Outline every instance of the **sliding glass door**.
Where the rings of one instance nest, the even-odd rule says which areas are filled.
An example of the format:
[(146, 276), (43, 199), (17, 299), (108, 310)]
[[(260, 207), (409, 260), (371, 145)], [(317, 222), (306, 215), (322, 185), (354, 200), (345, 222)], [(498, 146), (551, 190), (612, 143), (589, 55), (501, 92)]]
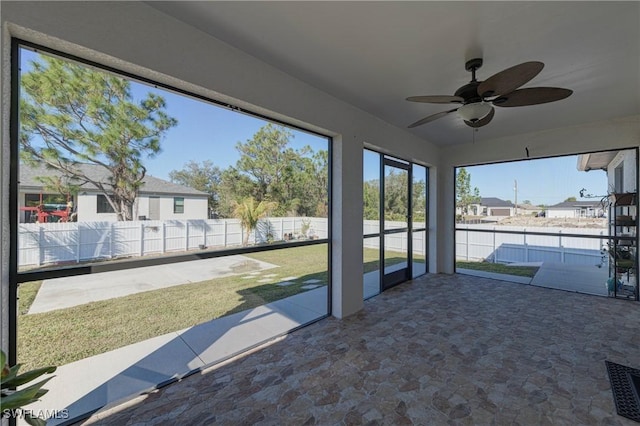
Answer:
[(364, 299), (368, 298), (398, 284), (426, 273), (426, 254), (427, 183), (428, 169), (423, 166), (368, 150), (364, 150), (364, 177), (363, 181), (364, 215)]

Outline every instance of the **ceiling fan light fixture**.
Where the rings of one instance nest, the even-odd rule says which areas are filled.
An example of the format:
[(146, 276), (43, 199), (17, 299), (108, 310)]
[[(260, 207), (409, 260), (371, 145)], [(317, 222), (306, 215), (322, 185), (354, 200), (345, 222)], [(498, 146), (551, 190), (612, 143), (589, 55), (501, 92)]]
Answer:
[(458, 115), (464, 120), (473, 123), (480, 120), (485, 117), (491, 112), (492, 108), (491, 104), (486, 102), (476, 102), (474, 103), (469, 103), (462, 106), (457, 110)]

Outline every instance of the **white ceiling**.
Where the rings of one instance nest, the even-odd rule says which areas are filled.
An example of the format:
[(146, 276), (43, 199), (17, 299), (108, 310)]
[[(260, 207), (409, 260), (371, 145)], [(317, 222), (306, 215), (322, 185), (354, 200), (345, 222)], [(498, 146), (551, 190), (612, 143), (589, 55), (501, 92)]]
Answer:
[[(477, 76), (480, 81), (512, 65), (533, 60), (545, 62), (545, 69), (524, 87), (545, 86), (565, 87), (575, 91), (571, 97), (555, 103), (514, 108), (497, 108), (494, 120), (476, 133), (476, 141), (640, 114), (640, 2), (363, 2), (215, 2), (168, 1), (149, 4), (328, 93), (401, 128), (428, 115), (449, 109), (450, 105), (417, 104), (404, 100), (409, 95), (453, 95), (456, 89), (470, 81), (472, 75), (464, 69), (465, 60), (482, 56), (484, 63)], [(454, 113), (446, 117), (408, 131), (439, 145), (469, 142), (472, 131)]]

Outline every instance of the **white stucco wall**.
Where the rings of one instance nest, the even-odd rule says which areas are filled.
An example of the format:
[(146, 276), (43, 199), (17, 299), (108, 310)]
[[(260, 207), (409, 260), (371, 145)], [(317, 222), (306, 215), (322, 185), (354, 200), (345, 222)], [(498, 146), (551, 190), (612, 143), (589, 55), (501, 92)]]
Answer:
[[(429, 166), (437, 166), (439, 151), (435, 146), (312, 87), (206, 34), (169, 17), (141, 2), (3, 2), (3, 24), (6, 31), (19, 38), (41, 44), (180, 88), (223, 101), (333, 137), (333, 247), (332, 272), (333, 294), (332, 308), (334, 316), (343, 317), (358, 311), (362, 306), (362, 149), (365, 143), (381, 151)], [(430, 190), (430, 229), (434, 231), (439, 212), (435, 211), (438, 190), (433, 185)], [(8, 38), (4, 38), (3, 80), (8, 82)], [(437, 234), (430, 233), (430, 253), (437, 253)], [(430, 169), (431, 185), (438, 183), (437, 167)], [(435, 254), (430, 260), (430, 271), (436, 271)], [(8, 133), (3, 135), (3, 148), (8, 146)], [(8, 98), (8, 88), (4, 86), (3, 98)], [(3, 194), (7, 193), (7, 179), (3, 183)]]
[[(179, 219), (183, 220), (190, 219), (207, 219), (207, 199), (184, 196), (184, 213), (174, 213), (174, 196), (168, 197), (162, 196), (164, 197), (160, 197), (160, 220), (175, 219)], [(147, 202), (147, 213), (144, 214), (148, 217), (148, 197), (145, 197)], [(142, 211), (141, 207), (138, 211)]]
[(546, 217), (551, 218), (571, 218), (578, 217), (578, 214), (577, 214), (575, 209), (547, 209), (545, 215), (546, 213)]
[[(174, 196), (160, 196), (160, 216), (158, 220), (180, 219), (184, 220), (191, 219), (207, 219), (207, 199), (198, 197), (181, 196), (184, 200), (184, 213), (180, 214), (173, 212), (173, 208)], [(97, 193), (78, 194), (77, 209), (78, 221), (116, 221), (118, 216), (114, 213), (97, 213)], [(136, 201), (134, 205), (134, 220), (141, 216), (145, 216), (149, 219), (149, 196), (142, 194)]]
[(85, 194), (79, 194), (77, 198), (76, 208), (77, 214), (77, 220), (81, 222), (94, 221), (117, 221), (117, 215), (114, 213), (97, 213), (97, 193), (87, 193)]
[(615, 169), (621, 165), (623, 168), (623, 192), (637, 192), (636, 167), (635, 150), (626, 150), (618, 153), (610, 163), (607, 168), (608, 188), (608, 192), (613, 192), (615, 185)]

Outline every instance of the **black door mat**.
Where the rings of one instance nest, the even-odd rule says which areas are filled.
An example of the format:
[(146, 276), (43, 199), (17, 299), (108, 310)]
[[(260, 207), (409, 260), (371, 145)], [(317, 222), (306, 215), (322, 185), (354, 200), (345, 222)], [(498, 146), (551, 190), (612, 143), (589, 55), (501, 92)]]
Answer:
[(640, 370), (614, 363), (609, 361), (605, 361), (611, 385), (614, 400), (617, 412), (620, 415), (640, 423), (640, 398), (639, 394), (640, 390), (637, 386), (640, 386)]

